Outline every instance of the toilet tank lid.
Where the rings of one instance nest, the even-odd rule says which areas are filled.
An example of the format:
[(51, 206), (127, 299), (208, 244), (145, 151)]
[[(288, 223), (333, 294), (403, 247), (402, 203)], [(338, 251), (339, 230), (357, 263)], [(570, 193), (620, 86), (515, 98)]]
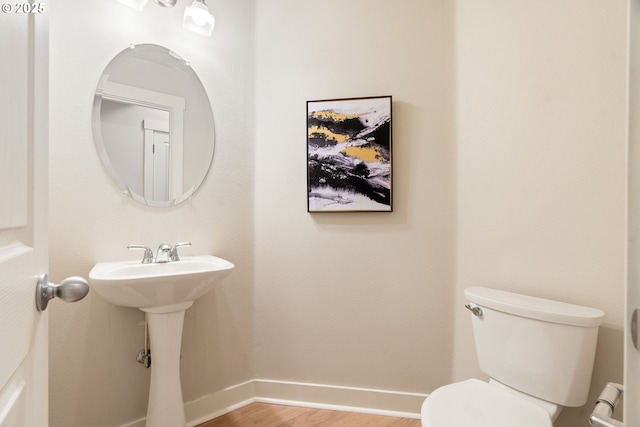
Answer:
[(589, 327), (599, 326), (602, 322), (605, 313), (598, 309), (535, 297), (482, 287), (471, 287), (464, 290), (468, 302), (499, 311), (524, 317), (550, 322), (576, 326)]

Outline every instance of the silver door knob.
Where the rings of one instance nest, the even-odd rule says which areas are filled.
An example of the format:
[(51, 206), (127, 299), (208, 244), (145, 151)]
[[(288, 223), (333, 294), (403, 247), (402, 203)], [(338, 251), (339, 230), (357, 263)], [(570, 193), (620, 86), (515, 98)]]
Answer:
[(49, 282), (47, 274), (43, 274), (39, 277), (36, 289), (36, 304), (38, 311), (44, 311), (47, 307), (49, 301), (55, 297), (59, 298), (66, 302), (75, 302), (84, 298), (89, 293), (89, 285), (86, 279), (77, 276), (66, 278), (58, 284), (54, 284)]

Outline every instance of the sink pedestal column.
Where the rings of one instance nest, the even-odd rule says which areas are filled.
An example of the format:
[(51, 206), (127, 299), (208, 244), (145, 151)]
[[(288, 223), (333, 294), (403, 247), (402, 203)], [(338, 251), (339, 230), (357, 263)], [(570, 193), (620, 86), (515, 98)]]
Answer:
[(185, 427), (186, 422), (180, 377), (180, 364), (181, 342), (185, 310), (166, 313), (159, 313), (147, 312), (151, 347), (152, 353), (151, 377), (146, 427)]

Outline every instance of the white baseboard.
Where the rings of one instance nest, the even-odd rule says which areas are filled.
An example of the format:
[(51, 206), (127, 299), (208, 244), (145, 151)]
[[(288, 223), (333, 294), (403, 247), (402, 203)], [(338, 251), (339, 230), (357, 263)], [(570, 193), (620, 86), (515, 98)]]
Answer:
[(255, 385), (253, 380), (229, 387), (214, 393), (186, 403), (185, 410), (188, 427), (193, 427), (217, 417), (249, 404), (255, 402)]
[(145, 424), (146, 418), (143, 418), (139, 419), (123, 425), (119, 427), (145, 427)]
[[(185, 413), (188, 427), (193, 427), (217, 417), (249, 404), (255, 402), (255, 388), (254, 381), (247, 381), (247, 382), (236, 385), (186, 403), (185, 404)], [(146, 416), (139, 419), (119, 427), (145, 427)]]
[[(258, 379), (236, 385), (186, 403), (185, 408), (187, 427), (193, 427), (251, 403), (256, 402), (363, 413), (419, 419), (421, 405), (428, 394), (423, 394), (371, 389), (315, 384)], [(120, 427), (145, 427), (145, 418), (141, 418)]]
[[(184, 404), (185, 408), (188, 427), (192, 427), (246, 405), (253, 402), (260, 402), (313, 408), (337, 410), (419, 419), (421, 405), (427, 395), (423, 394), (315, 384), (257, 379), (230, 387), (215, 393)], [(143, 427), (143, 425), (132, 424), (122, 427)]]

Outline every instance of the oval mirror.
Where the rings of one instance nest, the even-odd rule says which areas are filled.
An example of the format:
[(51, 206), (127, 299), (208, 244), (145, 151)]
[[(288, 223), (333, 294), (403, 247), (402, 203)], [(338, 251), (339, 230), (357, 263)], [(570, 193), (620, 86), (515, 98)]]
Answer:
[(189, 64), (178, 55), (164, 47), (151, 44), (142, 44), (127, 48), (114, 57), (107, 66), (98, 83), (94, 99), (92, 124), (95, 143), (102, 161), (109, 174), (118, 187), (143, 204), (160, 207), (171, 206), (187, 199), (195, 192), (206, 176), (212, 161), (214, 149), (214, 126), (212, 109), (205, 90), (200, 80)]

